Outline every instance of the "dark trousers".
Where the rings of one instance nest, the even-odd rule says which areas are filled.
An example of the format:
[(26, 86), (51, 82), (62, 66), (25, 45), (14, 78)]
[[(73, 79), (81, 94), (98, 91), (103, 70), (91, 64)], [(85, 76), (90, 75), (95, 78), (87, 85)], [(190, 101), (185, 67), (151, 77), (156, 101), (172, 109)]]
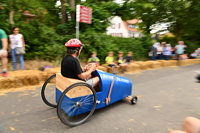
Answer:
[(163, 54), (162, 53), (157, 55), (157, 59), (162, 60), (163, 58)]
[(155, 60), (156, 58), (156, 54), (153, 54), (151, 58), (151, 60)]
[(165, 55), (164, 58), (165, 60), (169, 60), (170, 59), (170, 55)]

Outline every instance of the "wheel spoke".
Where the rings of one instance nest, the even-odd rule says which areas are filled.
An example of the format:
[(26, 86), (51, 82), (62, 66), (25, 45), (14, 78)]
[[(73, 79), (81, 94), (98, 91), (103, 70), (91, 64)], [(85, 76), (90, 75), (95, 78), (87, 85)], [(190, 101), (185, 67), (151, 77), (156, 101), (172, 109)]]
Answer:
[(81, 108), (86, 109), (84, 110), (90, 111), (91, 109), (92, 108), (87, 108), (82, 106)]
[(83, 102), (91, 95), (88, 95), (81, 99), (82, 100), (83, 98), (83, 101), (79, 101), (82, 102)]
[(71, 114), (74, 114), (78, 106), (75, 106), (73, 110), (69, 111), (71, 112), (67, 114), (70, 116), (70, 117), (74, 115)]
[[(57, 108), (58, 115), (62, 122), (67, 125), (74, 126), (81, 124), (87, 120), (93, 113), (95, 109), (96, 105), (96, 95), (94, 90), (92, 87), (85, 83), (75, 83), (67, 88), (62, 94), (58, 102), (58, 110)], [(88, 95), (78, 97), (71, 99), (65, 98), (66, 94), (70, 91), (73, 91), (74, 88), (78, 87), (80, 86), (89, 90), (93, 93)]]
[(80, 102), (82, 103), (87, 102), (92, 100), (94, 98), (91, 96), (89, 97), (83, 101)]

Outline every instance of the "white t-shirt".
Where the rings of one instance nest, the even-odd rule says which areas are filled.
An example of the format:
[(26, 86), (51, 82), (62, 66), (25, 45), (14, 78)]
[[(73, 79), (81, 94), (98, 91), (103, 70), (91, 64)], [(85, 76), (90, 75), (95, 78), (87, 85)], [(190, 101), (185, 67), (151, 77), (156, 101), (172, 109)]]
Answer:
[(163, 50), (163, 47), (159, 47), (161, 46), (157, 47), (157, 52), (158, 50), (157, 54), (161, 54)]
[(23, 47), (22, 36), (22, 34), (16, 34), (18, 35), (11, 34), (13, 35), (9, 35), (9, 40), (10, 38), (11, 46), (10, 44), (11, 49), (15, 49), (17, 47)]

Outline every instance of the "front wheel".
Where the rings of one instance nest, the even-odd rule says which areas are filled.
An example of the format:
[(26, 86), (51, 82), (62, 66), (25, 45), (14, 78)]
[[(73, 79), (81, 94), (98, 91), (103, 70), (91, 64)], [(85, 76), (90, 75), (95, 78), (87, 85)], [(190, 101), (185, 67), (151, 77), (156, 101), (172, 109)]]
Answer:
[(66, 89), (62, 94), (58, 102), (57, 112), (58, 116), (62, 123), (63, 123), (66, 125), (72, 126), (76, 126), (81, 124), (88, 120), (94, 112), (94, 111), (96, 107), (96, 102), (97, 98), (95, 90), (89, 84), (80, 82), (81, 83), (77, 83), (73, 84)]
[(55, 74), (51, 76), (45, 81), (45, 82), (42, 87), (41, 94), (43, 100), (45, 104), (51, 107), (52, 107), (56, 108), (57, 106), (55, 99), (56, 99), (55, 93), (56, 85), (56, 74)]

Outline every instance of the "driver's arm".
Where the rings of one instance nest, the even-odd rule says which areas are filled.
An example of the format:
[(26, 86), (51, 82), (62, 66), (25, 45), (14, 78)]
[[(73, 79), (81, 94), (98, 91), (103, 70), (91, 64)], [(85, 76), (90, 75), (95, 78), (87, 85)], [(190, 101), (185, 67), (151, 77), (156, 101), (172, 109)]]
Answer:
[(94, 65), (93, 64), (89, 70), (78, 75), (79, 78), (83, 80), (91, 76), (91, 73), (96, 70), (96, 66)]

